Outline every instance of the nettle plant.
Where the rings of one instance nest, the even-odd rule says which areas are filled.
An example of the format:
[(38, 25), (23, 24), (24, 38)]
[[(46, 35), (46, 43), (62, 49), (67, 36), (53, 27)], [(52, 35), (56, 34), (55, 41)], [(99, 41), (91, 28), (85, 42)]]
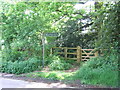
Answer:
[(62, 58), (58, 57), (60, 56), (55, 55), (51, 55), (45, 59), (45, 61), (48, 66), (50, 70), (66, 70), (71, 68), (73, 66), (71, 64)]

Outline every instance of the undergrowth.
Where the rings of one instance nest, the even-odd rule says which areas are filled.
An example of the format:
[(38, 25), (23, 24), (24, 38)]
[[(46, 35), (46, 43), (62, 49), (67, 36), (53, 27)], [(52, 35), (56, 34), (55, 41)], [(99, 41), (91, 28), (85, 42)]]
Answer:
[(99, 57), (93, 58), (83, 64), (73, 77), (74, 80), (78, 80), (77, 79), (81, 80), (82, 83), (88, 84), (99, 85), (108, 86), (117, 87), (118, 85), (118, 61), (117, 63), (118, 58), (117, 55), (116, 55), (112, 53), (111, 55), (110, 53), (110, 56)]
[(38, 77), (51, 79), (54, 80), (63, 80), (68, 79), (66, 80), (71, 80), (70, 76), (71, 77), (75, 72), (71, 72), (73, 73), (69, 72), (55, 71), (51, 71), (49, 72), (34, 72), (26, 74), (25, 76), (30, 77), (34, 77), (34, 78)]
[(0, 72), (5, 73), (18, 74), (26, 73), (31, 72), (36, 70), (40, 70), (41, 69), (40, 65), (41, 67), (40, 62), (41, 61), (36, 59), (36, 58), (33, 58), (29, 59), (25, 61), (17, 61), (13, 62), (9, 61), (5, 61), (0, 63)]
[(64, 72), (52, 71), (45, 73), (47, 72), (42, 72), (30, 73), (25, 76), (30, 77), (38, 77), (51, 79), (56, 80), (80, 80), (81, 83), (86, 84), (96, 85), (105, 86), (116, 87), (120, 86), (118, 84), (118, 61), (117, 63), (118, 58), (117, 55), (112, 53), (110, 56), (102, 56), (94, 58), (92, 58), (88, 61), (82, 64), (82, 66), (80, 66), (79, 70), (78, 70), (75, 72), (70, 72), (68, 73)]
[(71, 68), (72, 67), (73, 67), (71, 63), (66, 60), (63, 60), (65, 59), (58, 57), (60, 56), (56, 56), (52, 55), (54, 56), (49, 56), (48, 59), (47, 57), (45, 62), (47, 67), (48, 65), (50, 71), (51, 70), (67, 70)]

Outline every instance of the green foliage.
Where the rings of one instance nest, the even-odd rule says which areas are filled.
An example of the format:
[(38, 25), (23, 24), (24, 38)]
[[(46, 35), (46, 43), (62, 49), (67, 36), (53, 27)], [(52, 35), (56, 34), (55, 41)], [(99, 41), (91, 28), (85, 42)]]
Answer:
[(83, 64), (73, 77), (73, 79), (77, 79), (81, 80), (82, 83), (91, 84), (97, 85), (110, 86), (117, 87), (118, 85), (118, 61), (117, 63), (118, 57), (114, 54), (109, 55), (111, 56), (105, 57), (99, 57), (91, 59), (87, 62)]
[(47, 58), (45, 63), (47, 64), (50, 70), (65, 70), (70, 69), (71, 66), (72, 68), (72, 65), (65, 60), (59, 57), (60, 56), (56, 56), (52, 55), (54, 56), (50, 56)]
[(70, 64), (65, 62), (65, 60), (52, 60), (54, 61), (50, 64), (49, 65), (50, 70), (66, 70), (70, 69), (71, 65)]
[(73, 72), (71, 73), (68, 72), (68, 73), (57, 71), (53, 71), (49, 72), (45, 73), (47, 72), (35, 72), (27, 74), (24, 76), (30, 77), (34, 77), (34, 78), (38, 77), (51, 79), (54, 80), (63, 80), (67, 78), (68, 78), (73, 75)]
[(28, 52), (26, 51), (22, 52), (24, 51), (11, 50), (10, 49), (6, 51), (4, 50), (2, 54), (3, 61), (13, 61), (11, 62), (18, 61), (23, 61), (28, 59), (28, 55), (27, 57)]
[(94, 46), (96, 35), (97, 37), (97, 34), (92, 32), (91, 34), (91, 32), (87, 33), (83, 33), (82, 31), (86, 31), (89, 30), (89, 32), (91, 28), (89, 27), (93, 24), (92, 19), (92, 15), (90, 14), (88, 14), (84, 11), (86, 10), (77, 10), (77, 11), (75, 10), (72, 14), (70, 18), (69, 16), (64, 19), (66, 20), (60, 21), (64, 23), (59, 29), (62, 31), (60, 33), (62, 34), (58, 37), (57, 42), (57, 46), (69, 47), (73, 47), (80, 46), (83, 48), (94, 48), (95, 44)]
[(17, 61), (13, 62), (9, 61), (6, 62), (6, 61), (0, 63), (1, 64), (0, 67), (0, 72), (6, 73), (19, 74), (31, 72), (36, 70), (40, 70), (41, 69), (40, 65), (41, 66), (40, 60), (38, 60), (35, 58), (31, 58), (31, 59), (24, 61)]
[[(83, 48), (94, 48), (95, 46), (99, 49), (108, 49), (109, 53), (103, 53), (107, 55), (106, 56), (94, 58), (87, 62), (81, 67), (73, 78), (74, 79), (81, 79), (82, 83), (94, 84), (98, 84), (112, 86), (117, 86), (118, 72), (117, 73), (118, 67), (118, 56), (119, 56), (118, 52), (120, 44), (119, 40), (120, 36), (119, 26), (120, 19), (118, 18), (120, 14), (120, 2), (112, 4), (108, 4), (104, 7), (104, 3), (96, 3), (95, 9), (96, 7), (96, 13), (85, 14), (87, 13), (83, 10), (79, 10), (77, 11), (73, 9), (75, 3), (71, 3), (45, 2), (30, 2), (32, 3), (24, 2), (19, 2), (15, 4), (1, 3), (2, 8), (0, 12), (1, 19), (2, 31), (0, 37), (4, 42), (0, 46), (4, 46), (4, 49), (1, 49), (2, 56), (0, 58), (4, 61), (0, 63), (0, 72), (13, 73), (18, 74), (30, 72), (36, 70), (40, 68), (41, 63), (38, 59), (40, 59), (42, 55), (42, 34), (48, 32), (61, 32), (60, 37), (56, 38), (51, 38), (45, 37), (45, 46), (46, 44), (45, 51), (47, 57), (50, 52), (51, 47), (56, 45), (57, 40), (57, 46), (62, 46), (75, 47), (80, 45)], [(50, 70), (65, 70), (70, 68), (71, 66), (70, 62), (61, 59), (57, 56), (50, 56), (45, 59), (45, 65), (49, 66)], [(47, 74), (43, 73), (39, 73), (39, 77), (51, 78), (56, 79), (61, 79), (66, 76), (57, 76), (57, 73), (49, 73)], [(80, 33), (85, 30), (84, 28), (92, 29), (90, 30), (95, 32), (84, 34)], [(35, 56), (36, 59), (28, 59)], [(93, 28), (89, 27), (94, 23)], [(55, 42), (54, 45), (49, 43), (51, 42)], [(117, 51), (117, 53), (113, 51)]]
[[(74, 10), (72, 9), (73, 7), (72, 3), (67, 3), (49, 2), (29, 2), (31, 3), (23, 2), (19, 2), (15, 4), (3, 3), (1, 4), (2, 8), (1, 12), (0, 10), (2, 21), (1, 19), (2, 29), (2, 40), (4, 40), (3, 46), (6, 47), (3, 49), (7, 52), (4, 53), (2, 53), (6, 55), (3, 55), (5, 60), (10, 60), (8, 59), (12, 56), (13, 60), (12, 61), (18, 60), (18, 57), (22, 57), (23, 54), (25, 54), (17, 51), (26, 51), (25, 55), (27, 55), (24, 57), (37, 57), (40, 59), (42, 55), (42, 33), (51, 32), (58, 32), (59, 30), (58, 28), (59, 24), (55, 25), (52, 24), (54, 24), (58, 21), (59, 23), (59, 19), (63, 16), (64, 17), (66, 13), (67, 13), (71, 14)], [(47, 38), (46, 36), (45, 41), (46, 39), (48, 45), (49, 42), (52, 42), (56, 39), (54, 38)], [(48, 47), (52, 47), (54, 45), (49, 45)], [(49, 52), (47, 52), (48, 48), (46, 51), (46, 52), (48, 56)], [(13, 56), (14, 52), (15, 54), (15, 56)], [(46, 46), (47, 48), (47, 44)]]
[(96, 45), (98, 48), (109, 49), (109, 51), (113, 48), (119, 50), (119, 45), (120, 47), (119, 42), (120, 44), (119, 40), (120, 36), (119, 25), (118, 21), (119, 23), (119, 17), (118, 19), (119, 15), (120, 9), (117, 8), (120, 8), (120, 2), (117, 3), (112, 4), (108, 4), (103, 7), (97, 11), (98, 15), (97, 13), (97, 19), (95, 19), (94, 23), (94, 27), (93, 27), (97, 32), (98, 30), (98, 39), (96, 41)]
[(45, 64), (48, 65), (54, 61), (52, 60), (56, 60), (60, 57), (54, 55), (50, 55), (46, 57), (45, 60)]

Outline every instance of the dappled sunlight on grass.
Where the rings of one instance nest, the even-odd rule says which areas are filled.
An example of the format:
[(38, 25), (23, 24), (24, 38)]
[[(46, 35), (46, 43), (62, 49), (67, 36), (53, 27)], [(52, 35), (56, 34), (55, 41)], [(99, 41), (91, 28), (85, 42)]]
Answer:
[(25, 75), (25, 76), (30, 77), (38, 77), (51, 79), (56, 80), (62, 80), (67, 79), (65, 80), (69, 80), (73, 79), (71, 78), (75, 72), (69, 72), (55, 71), (51, 71), (47, 72), (33, 72), (26, 74)]

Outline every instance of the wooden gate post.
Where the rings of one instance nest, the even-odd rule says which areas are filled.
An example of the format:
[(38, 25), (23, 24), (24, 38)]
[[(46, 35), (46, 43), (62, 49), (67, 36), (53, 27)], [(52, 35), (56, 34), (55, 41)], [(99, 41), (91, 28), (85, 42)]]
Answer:
[(99, 56), (98, 55), (98, 51), (95, 52), (95, 57)]
[(77, 46), (77, 62), (79, 63), (81, 60), (81, 55), (82, 55), (81, 51), (81, 47), (79, 46)]
[(64, 51), (65, 59), (67, 59), (67, 47), (64, 47)]

